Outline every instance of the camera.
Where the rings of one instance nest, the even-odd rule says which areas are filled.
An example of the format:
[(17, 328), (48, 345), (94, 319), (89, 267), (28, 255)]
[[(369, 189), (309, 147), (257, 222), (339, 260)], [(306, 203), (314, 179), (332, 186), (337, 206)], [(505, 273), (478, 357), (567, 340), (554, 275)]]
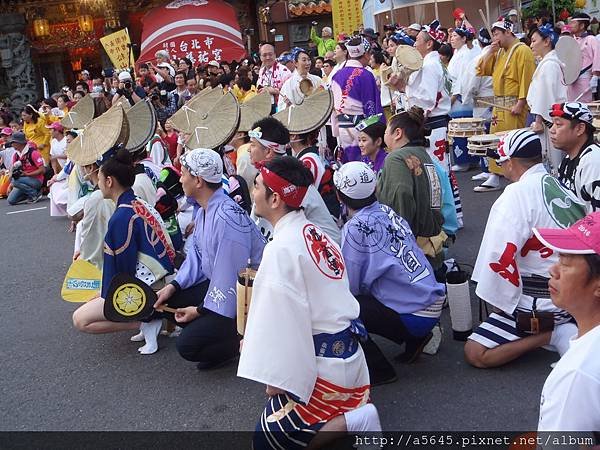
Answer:
[(14, 165), (13, 164), (12, 174), (12, 178), (15, 179), (15, 180), (20, 178), (23, 174), (23, 169), (21, 161), (16, 161)]
[(318, 22), (316, 21), (312, 21), (311, 24), (313, 26), (317, 26), (318, 24)]
[(131, 81), (126, 81), (124, 84), (124, 85), (126, 89), (130, 89), (132, 88), (132, 84)]

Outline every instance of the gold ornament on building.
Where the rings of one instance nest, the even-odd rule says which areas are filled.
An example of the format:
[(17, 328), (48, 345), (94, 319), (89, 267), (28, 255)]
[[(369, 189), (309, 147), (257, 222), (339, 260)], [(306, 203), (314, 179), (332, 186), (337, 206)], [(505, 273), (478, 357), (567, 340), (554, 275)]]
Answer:
[(94, 23), (93, 18), (90, 14), (85, 14), (78, 17), (78, 22), (80, 30), (85, 33), (89, 33), (93, 31), (94, 29)]
[(49, 36), (50, 32), (50, 26), (48, 20), (44, 18), (36, 18), (33, 22), (33, 29), (35, 37), (41, 38), (44, 37)]

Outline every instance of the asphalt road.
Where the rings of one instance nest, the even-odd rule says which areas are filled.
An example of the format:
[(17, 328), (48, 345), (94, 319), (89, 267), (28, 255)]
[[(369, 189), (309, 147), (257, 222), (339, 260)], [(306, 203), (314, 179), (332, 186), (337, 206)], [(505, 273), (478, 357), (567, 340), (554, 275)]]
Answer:
[[(160, 337), (160, 352), (150, 356), (140, 356), (136, 350), (139, 344), (129, 342), (130, 333), (106, 335), (84, 335), (72, 327), (71, 314), (78, 306), (61, 300), (60, 287), (71, 257), (74, 235), (67, 232), (67, 219), (49, 217), (49, 200), (33, 205), (9, 206), (5, 200), (0, 200), (1, 271), (0, 282), (0, 332), (2, 344), (0, 348), (0, 430), (171, 430), (252, 430), (265, 401), (264, 386), (237, 377), (235, 364), (210, 372), (199, 373), (193, 364), (178, 357), (172, 338)], [(465, 364), (462, 354), (463, 343), (452, 340), (448, 309), (443, 314), (444, 337), (439, 353), (434, 356), (423, 355), (414, 365), (396, 364), (399, 380), (392, 384), (374, 388), (371, 396), (379, 411), (384, 430), (428, 431), (527, 430), (536, 429), (540, 391), (556, 356), (550, 352), (539, 350), (503, 368), (488, 370), (475, 369)], [(490, 206), (499, 193), (472, 193), (473, 182), (468, 179), (471, 174), (459, 174), (466, 223), (450, 253), (461, 262), (474, 263)], [(379, 340), (390, 359), (401, 349), (386, 341)], [(473, 314), (477, 321), (477, 300), (472, 292)]]

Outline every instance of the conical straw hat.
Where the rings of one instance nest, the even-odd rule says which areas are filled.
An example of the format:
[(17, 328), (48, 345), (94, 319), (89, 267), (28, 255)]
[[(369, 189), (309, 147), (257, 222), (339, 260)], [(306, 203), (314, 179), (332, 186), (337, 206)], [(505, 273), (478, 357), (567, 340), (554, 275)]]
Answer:
[(201, 91), (178, 110), (170, 119), (175, 129), (184, 133), (192, 133), (192, 128), (191, 123), (193, 115), (197, 114), (202, 115), (210, 110), (223, 96), (223, 91), (219, 88), (214, 89), (205, 89)]
[(186, 142), (186, 147), (190, 149), (201, 148), (215, 149), (229, 141), (237, 131), (240, 119), (240, 107), (233, 93), (229, 92), (220, 98), (209, 111), (200, 114), (196, 113), (190, 114), (190, 136)]
[(63, 126), (68, 129), (82, 129), (94, 119), (95, 113), (95, 107), (94, 100), (90, 94), (86, 95), (76, 104), (71, 109), (60, 121)]
[(423, 64), (423, 57), (416, 48), (409, 46), (405, 45), (401, 45), (397, 47), (395, 55), (397, 62), (399, 65), (411, 70), (414, 71), (421, 69)]
[(124, 110), (126, 112), (132, 107), (128, 99), (124, 97), (120, 97), (115, 104), (114, 104), (110, 107), (113, 108), (117, 106), (117, 105), (121, 105)]
[(155, 134), (157, 125), (157, 119), (155, 110), (151, 103), (144, 101), (140, 101), (126, 111), (126, 114), (129, 127), (129, 137), (124, 147), (129, 151), (134, 152), (144, 147)]
[(321, 90), (310, 96), (306, 97), (302, 104), (288, 107), (272, 116), (277, 119), (287, 127), (290, 133), (297, 134), (307, 133), (322, 127), (330, 117), (333, 109), (333, 96), (330, 90)]
[(240, 104), (240, 109), (241, 117), (238, 129), (239, 132), (246, 132), (250, 131), (253, 124), (258, 121), (270, 115), (271, 109), (271, 96), (266, 90), (255, 96), (246, 102)]
[(126, 114), (121, 106), (115, 106), (89, 124), (67, 147), (67, 155), (74, 163), (82, 166), (91, 164), (99, 159), (103, 153), (118, 143), (123, 143), (127, 142), (129, 135), (129, 128)]

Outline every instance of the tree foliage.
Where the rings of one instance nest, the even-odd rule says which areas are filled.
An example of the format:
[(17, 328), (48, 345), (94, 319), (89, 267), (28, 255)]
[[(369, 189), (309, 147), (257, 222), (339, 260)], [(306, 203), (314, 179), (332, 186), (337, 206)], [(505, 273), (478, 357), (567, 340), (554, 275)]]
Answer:
[[(527, 7), (523, 9), (523, 17), (528, 18), (543, 17), (552, 18), (552, 0), (533, 0)], [(555, 0), (556, 21), (560, 20), (559, 16), (562, 10), (566, 10), (572, 15), (576, 8), (575, 4), (575, 0)]]

